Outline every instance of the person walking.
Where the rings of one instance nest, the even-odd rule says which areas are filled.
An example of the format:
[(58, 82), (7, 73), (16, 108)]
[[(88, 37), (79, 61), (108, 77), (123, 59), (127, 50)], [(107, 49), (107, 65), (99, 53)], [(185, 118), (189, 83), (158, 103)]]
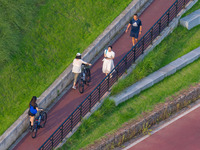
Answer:
[(81, 72), (81, 68), (82, 64), (90, 65), (91, 67), (91, 64), (86, 62), (81, 59), (81, 54), (79, 53), (77, 53), (75, 59), (73, 61), (73, 66), (72, 71), (74, 74), (74, 78), (73, 87), (71, 88), (76, 89), (76, 84), (78, 76)]
[(43, 111), (43, 109), (39, 109), (37, 103), (36, 104), (37, 97), (35, 96), (33, 96), (29, 104), (29, 109), (28, 114), (30, 118), (30, 129), (32, 130), (34, 122), (35, 116), (38, 110), (39, 111)]
[(115, 54), (112, 50), (112, 46), (109, 46), (108, 49), (107, 48), (104, 52), (104, 56), (103, 63), (102, 72), (105, 73), (106, 76), (112, 71), (114, 67), (114, 63), (113, 59), (115, 58)]
[(135, 13), (132, 19), (131, 19), (129, 23), (125, 32), (127, 33), (130, 26), (131, 26), (131, 30), (130, 35), (132, 37), (132, 41), (133, 47), (138, 41), (138, 35), (141, 35), (142, 31), (142, 23), (140, 19), (138, 19), (138, 15), (136, 14)]

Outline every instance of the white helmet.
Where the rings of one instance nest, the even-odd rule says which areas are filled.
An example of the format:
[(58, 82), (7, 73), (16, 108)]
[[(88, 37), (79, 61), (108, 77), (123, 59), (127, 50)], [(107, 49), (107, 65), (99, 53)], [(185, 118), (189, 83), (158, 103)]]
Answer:
[(81, 53), (77, 53), (76, 56), (81, 56)]

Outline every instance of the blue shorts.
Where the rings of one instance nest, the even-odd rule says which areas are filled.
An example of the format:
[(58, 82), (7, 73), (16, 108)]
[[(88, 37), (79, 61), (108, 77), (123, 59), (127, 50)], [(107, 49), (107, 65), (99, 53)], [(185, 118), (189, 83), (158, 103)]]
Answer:
[(135, 38), (138, 39), (138, 37), (139, 31), (138, 33), (132, 32), (130, 32), (130, 36)]

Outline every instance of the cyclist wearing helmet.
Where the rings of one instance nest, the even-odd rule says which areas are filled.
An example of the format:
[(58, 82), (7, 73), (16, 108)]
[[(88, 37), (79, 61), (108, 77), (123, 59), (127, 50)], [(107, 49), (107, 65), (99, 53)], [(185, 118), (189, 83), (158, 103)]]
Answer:
[(29, 106), (29, 110), (28, 114), (30, 118), (30, 128), (32, 129), (34, 122), (35, 116), (37, 112), (37, 111), (41, 111), (44, 109), (39, 109), (37, 103), (36, 104), (37, 97), (35, 96), (33, 96), (30, 102)]

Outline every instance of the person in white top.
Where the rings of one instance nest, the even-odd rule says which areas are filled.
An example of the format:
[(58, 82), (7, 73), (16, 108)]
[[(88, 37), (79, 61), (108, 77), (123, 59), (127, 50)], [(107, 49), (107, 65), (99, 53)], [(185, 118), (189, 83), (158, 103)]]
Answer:
[(109, 46), (108, 49), (107, 48), (104, 52), (104, 56), (103, 63), (102, 72), (106, 74), (107, 77), (108, 74), (109, 73), (113, 70), (114, 66), (114, 61), (113, 60), (115, 56), (115, 54), (112, 50), (112, 46)]
[(73, 87), (71, 88), (76, 89), (76, 84), (78, 76), (81, 72), (81, 68), (82, 64), (90, 65), (91, 67), (91, 64), (86, 62), (81, 59), (81, 54), (79, 53), (77, 53), (75, 59), (73, 61), (73, 66), (72, 71), (74, 74), (74, 80)]

